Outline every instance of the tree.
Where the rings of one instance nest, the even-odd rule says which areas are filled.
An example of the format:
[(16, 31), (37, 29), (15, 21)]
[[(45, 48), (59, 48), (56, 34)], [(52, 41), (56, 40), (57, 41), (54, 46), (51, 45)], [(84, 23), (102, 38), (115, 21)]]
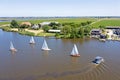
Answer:
[(10, 26), (10, 27), (14, 28), (18, 28), (19, 26), (16, 20), (12, 20)]
[(82, 26), (88, 25), (87, 24), (86, 22), (82, 22), (81, 25)]
[(92, 23), (92, 21), (88, 21), (86, 22), (88, 25)]
[(101, 29), (105, 28), (105, 26), (101, 25), (98, 27)]
[(78, 33), (82, 39), (84, 36), (84, 28), (82, 27), (81, 26), (78, 32)]
[(51, 27), (46, 25), (42, 27), (45, 32), (49, 32), (48, 31), (50, 28)]

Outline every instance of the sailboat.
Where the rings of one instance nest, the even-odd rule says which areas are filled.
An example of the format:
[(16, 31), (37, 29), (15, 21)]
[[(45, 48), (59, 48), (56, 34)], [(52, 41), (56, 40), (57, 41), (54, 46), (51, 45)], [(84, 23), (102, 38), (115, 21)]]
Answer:
[(32, 36), (29, 43), (31, 44), (35, 44), (35, 42), (33, 36)]
[(70, 56), (77, 57), (81, 56), (80, 55), (77, 48), (76, 44), (75, 43)]
[(42, 46), (42, 50), (50, 50), (52, 49), (49, 49), (47, 43), (45, 39), (44, 38), (44, 42)]
[(17, 49), (15, 49), (12, 42), (10, 42), (10, 51), (15, 51), (16, 53)]

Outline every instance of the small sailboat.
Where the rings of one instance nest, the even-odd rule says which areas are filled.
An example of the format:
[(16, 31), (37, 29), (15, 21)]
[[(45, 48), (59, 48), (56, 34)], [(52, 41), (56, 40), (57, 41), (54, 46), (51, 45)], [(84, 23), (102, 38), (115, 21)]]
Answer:
[(16, 52), (18, 50), (16, 49), (15, 49), (12, 42), (10, 42), (10, 51), (12, 51)]
[(44, 42), (42, 46), (42, 50), (50, 50), (52, 49), (49, 49), (47, 43), (45, 39), (44, 38)]
[(32, 36), (29, 43), (31, 44), (35, 44), (35, 40), (34, 40), (33, 36)]
[(76, 44), (75, 43), (70, 56), (77, 57), (81, 56), (80, 55), (77, 48)]

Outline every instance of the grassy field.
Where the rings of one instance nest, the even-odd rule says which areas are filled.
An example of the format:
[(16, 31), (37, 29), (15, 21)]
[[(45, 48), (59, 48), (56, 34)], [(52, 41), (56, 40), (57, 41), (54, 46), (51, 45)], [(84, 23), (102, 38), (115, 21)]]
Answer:
[(61, 19), (49, 19), (35, 20), (29, 20), (31, 23), (36, 24), (43, 22), (51, 21), (49, 22), (56, 22), (54, 21), (61, 23), (73, 23), (71, 22), (75, 23), (79, 23), (88, 21), (92, 21), (92, 22), (97, 20), (94, 18), (61, 18), (63, 19), (59, 18)]
[[(55, 22), (64, 23), (73, 23), (71, 22), (78, 24), (82, 22), (91, 21), (93, 22), (97, 20), (94, 18), (61, 18), (55, 19), (57, 18), (53, 19), (55, 18), (51, 19), (47, 19), (35, 20), (28, 20), (18, 21), (20, 20), (16, 21), (20, 24), (22, 22), (23, 22), (27, 21), (32, 23), (33, 24), (38, 24), (42, 22), (47, 22), (48, 21), (53, 22), (57, 21)], [(11, 22), (0, 22), (0, 25), (9, 24)]]
[(0, 22), (0, 27), (1, 25), (10, 24), (10, 22)]
[[(51, 19), (47, 19), (35, 20), (25, 20), (31, 22), (33, 24), (37, 24), (43, 22), (49, 21), (52, 22), (56, 21), (60, 23), (73, 23), (71, 22), (78, 24), (82, 22), (91, 21), (95, 24), (92, 24), (93, 27), (98, 28), (100, 25), (105, 26), (120, 26), (120, 19), (111, 19), (113, 18), (109, 19), (101, 19), (99, 22), (98, 19), (94, 18), (61, 18), (55, 19), (57, 18), (53, 19), (55, 18)], [(0, 26), (3, 25), (8, 24), (11, 22), (0, 22)], [(19, 25), (21, 22), (25, 22), (23, 21), (18, 21)]]
[(105, 19), (107, 20), (102, 20), (95, 23), (91, 25), (94, 27), (97, 28), (101, 25), (104, 26), (120, 26), (120, 19)]

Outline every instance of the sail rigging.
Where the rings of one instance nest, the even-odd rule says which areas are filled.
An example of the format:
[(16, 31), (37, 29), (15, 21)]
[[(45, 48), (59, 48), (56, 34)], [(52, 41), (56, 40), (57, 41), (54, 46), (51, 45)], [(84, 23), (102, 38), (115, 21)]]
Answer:
[(47, 43), (45, 39), (44, 38), (44, 42), (42, 46), (42, 50), (50, 50), (52, 49), (49, 49)]
[(76, 44), (75, 43), (71, 53), (71, 56), (80, 56), (80, 55), (77, 48)]
[(10, 50), (13, 51), (17, 51), (14, 47), (12, 42), (10, 42)]
[(34, 44), (35, 42), (34, 37), (33, 39), (33, 35), (30, 40), (30, 44)]

